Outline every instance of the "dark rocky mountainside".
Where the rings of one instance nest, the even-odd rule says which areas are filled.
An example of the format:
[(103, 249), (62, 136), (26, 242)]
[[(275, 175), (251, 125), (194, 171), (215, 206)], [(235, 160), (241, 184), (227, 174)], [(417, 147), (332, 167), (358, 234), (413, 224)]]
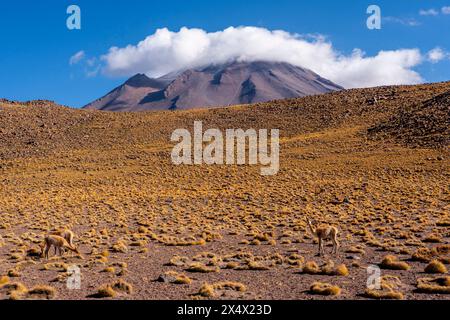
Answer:
[(213, 107), (246, 104), (326, 93), (343, 89), (330, 81), (323, 78), (311, 71), (285, 63), (262, 62), (242, 63), (235, 62), (230, 64), (209, 66), (205, 68), (191, 69), (178, 74), (167, 75), (158, 79), (151, 79), (142, 74), (136, 75), (123, 84), (100, 99), (89, 104), (84, 108), (110, 111), (129, 111), (187, 109), (203, 107)]
[(441, 147), (450, 145), (450, 90), (429, 100), (411, 106), (401, 110), (387, 121), (377, 125), (369, 129), (369, 134), (387, 137), (391, 137), (408, 145), (420, 147)]

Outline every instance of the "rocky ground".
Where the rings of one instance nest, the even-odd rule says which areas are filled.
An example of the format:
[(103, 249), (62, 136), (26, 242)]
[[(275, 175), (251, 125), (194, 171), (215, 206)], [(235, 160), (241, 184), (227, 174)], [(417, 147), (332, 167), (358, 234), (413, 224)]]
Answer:
[[(448, 118), (450, 83), (415, 86), (403, 86), (344, 91), (325, 95), (220, 109), (176, 112), (112, 113), (71, 109), (43, 101), (23, 104), (2, 100), (0, 106), (0, 298), (25, 299), (314, 299), (448, 299), (450, 246)], [(262, 177), (258, 166), (174, 166), (171, 162), (171, 133), (178, 128), (192, 129), (194, 120), (202, 120), (205, 128), (279, 128), (281, 138), (280, 171), (276, 176)], [(81, 255), (44, 260), (37, 255), (43, 238), (50, 230), (65, 227), (73, 228)], [(321, 223), (334, 224), (340, 231), (341, 250), (337, 255), (317, 256), (317, 244), (306, 227), (305, 215)], [(367, 268), (370, 264), (380, 267), (383, 276), (382, 290), (367, 290)], [(68, 273), (75, 265), (81, 271), (81, 290), (67, 289)]]

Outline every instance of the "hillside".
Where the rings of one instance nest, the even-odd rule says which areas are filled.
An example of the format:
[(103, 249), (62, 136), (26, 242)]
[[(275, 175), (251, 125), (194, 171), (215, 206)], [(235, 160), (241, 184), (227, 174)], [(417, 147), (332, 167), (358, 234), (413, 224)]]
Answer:
[[(330, 94), (242, 106), (214, 109), (170, 112), (172, 111), (120, 114), (71, 109), (58, 106), (52, 103), (30, 102), (23, 105), (11, 101), (0, 102), (0, 118), (2, 139), (0, 141), (0, 159), (37, 154), (45, 154), (69, 149), (98, 148), (118, 148), (135, 143), (148, 144), (158, 141), (166, 141), (175, 128), (191, 128), (194, 120), (204, 120), (209, 127), (230, 128), (267, 127), (280, 128), (282, 136), (289, 137), (335, 128), (356, 126), (362, 129), (376, 126), (379, 131), (389, 128), (396, 131), (392, 126), (385, 126), (386, 121), (392, 122), (397, 117), (405, 117), (411, 106), (415, 106), (418, 101), (423, 101), (425, 106), (433, 102), (433, 98), (441, 94), (450, 88), (448, 83), (429, 85), (391, 87), (347, 90)], [(438, 123), (443, 124), (442, 111), (440, 107), (438, 115), (441, 119)], [(434, 113), (424, 113), (426, 117), (433, 117)], [(448, 96), (444, 94), (440, 100)], [(378, 130), (370, 129), (371, 133)], [(446, 105), (441, 103), (444, 109)]]
[(386, 138), (392, 137), (397, 141), (410, 146), (425, 147), (447, 147), (450, 143), (450, 91), (434, 97), (431, 99), (402, 109), (390, 119), (369, 129), (370, 135), (379, 136)]

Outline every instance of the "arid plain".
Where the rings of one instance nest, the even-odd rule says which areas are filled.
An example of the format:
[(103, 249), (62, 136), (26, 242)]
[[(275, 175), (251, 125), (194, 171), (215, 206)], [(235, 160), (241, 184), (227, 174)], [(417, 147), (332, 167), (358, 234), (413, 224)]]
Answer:
[[(21, 104), (3, 100), (0, 104), (0, 299), (336, 299), (449, 299), (450, 281), (449, 142), (450, 82), (437, 84), (349, 90), (323, 95), (244, 106), (204, 110), (132, 113), (110, 113), (66, 108), (43, 101)], [(204, 128), (281, 129), (280, 172), (276, 176), (262, 177), (258, 166), (174, 166), (171, 161), (171, 133), (178, 128), (192, 128), (195, 120), (203, 121)], [(76, 234), (74, 242), (83, 254), (76, 257), (70, 253), (47, 260), (40, 257), (40, 246), (46, 234), (58, 228), (71, 228)], [(328, 245), (326, 257), (317, 257), (317, 243), (307, 227), (305, 216), (339, 228), (340, 252), (333, 256)], [(382, 274), (381, 290), (367, 290), (367, 266), (380, 266)], [(81, 272), (81, 290), (67, 289), (68, 269), (76, 265)]]

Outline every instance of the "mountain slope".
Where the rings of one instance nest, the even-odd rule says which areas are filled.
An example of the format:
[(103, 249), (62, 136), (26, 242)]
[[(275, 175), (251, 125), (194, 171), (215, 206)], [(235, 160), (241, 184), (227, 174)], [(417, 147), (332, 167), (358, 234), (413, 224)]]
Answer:
[(139, 104), (142, 99), (148, 94), (162, 90), (168, 83), (162, 80), (152, 79), (143, 74), (137, 74), (131, 78), (122, 85), (116, 88), (103, 97), (84, 107), (87, 109), (92, 109), (114, 111), (127, 111), (131, 107)]
[(375, 136), (392, 137), (396, 140), (411, 146), (428, 147), (441, 147), (450, 145), (450, 128), (449, 124), (450, 118), (450, 91), (431, 99), (404, 109), (388, 120), (369, 129), (369, 133)]
[[(187, 70), (178, 75), (164, 77), (157, 79), (151, 79), (143, 75), (137, 75), (129, 80), (123, 85), (117, 88), (104, 97), (86, 106), (85, 108), (113, 111), (133, 111), (179, 109), (188, 109), (200, 107), (211, 107), (244, 104), (263, 102), (279, 99), (292, 98), (325, 93), (342, 89), (341, 87), (323, 78), (311, 71), (285, 63), (261, 62), (246, 63), (242, 62), (234, 62), (228, 64), (197, 69)], [(138, 86), (132, 84), (139, 82)]]
[[(400, 86), (360, 89), (344, 90), (324, 95), (318, 95), (242, 106), (175, 112), (152, 112), (136, 113), (100, 112), (93, 110), (81, 110), (56, 106), (51, 103), (31, 102), (26, 104), (0, 100), (0, 160), (37, 155), (44, 156), (54, 152), (61, 153), (68, 149), (121, 149), (131, 145), (154, 145), (162, 141), (168, 142), (173, 130), (180, 128), (192, 128), (194, 121), (203, 121), (207, 127), (226, 130), (230, 128), (257, 129), (278, 128), (282, 137), (293, 137), (306, 134), (315, 134), (329, 129), (355, 127), (365, 137), (368, 130), (386, 123), (412, 106), (420, 104), (450, 91), (450, 82), (426, 85), (410, 86)], [(449, 133), (447, 129), (438, 139), (449, 141)], [(377, 145), (383, 145), (383, 141), (368, 139)], [(304, 143), (298, 141), (294, 143), (300, 146)], [(428, 118), (433, 111), (425, 114)], [(375, 136), (372, 131), (368, 137)]]

